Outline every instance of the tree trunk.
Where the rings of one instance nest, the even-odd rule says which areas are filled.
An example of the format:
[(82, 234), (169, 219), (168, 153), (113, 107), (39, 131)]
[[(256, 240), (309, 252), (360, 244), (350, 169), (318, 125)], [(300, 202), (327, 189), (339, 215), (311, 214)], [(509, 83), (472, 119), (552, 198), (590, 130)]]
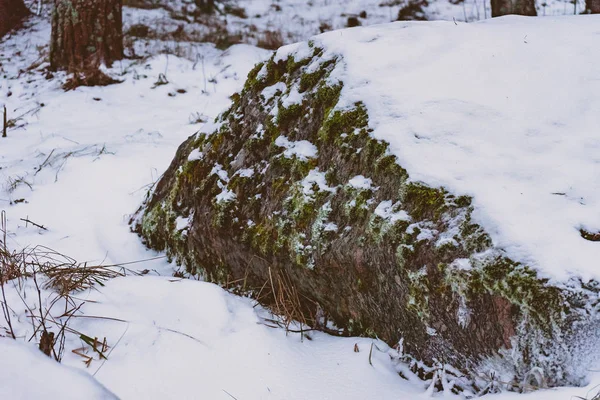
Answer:
[[(535, 6), (535, 0), (491, 0), (492, 17), (497, 17), (505, 15), (513, 14), (527, 16), (536, 16), (537, 14)], [(595, 1), (600, 1), (600, 0), (592, 0)]]
[(27, 7), (24, 5), (23, 0), (0, 0), (0, 38), (14, 27), (26, 16), (30, 13)]
[(586, 12), (588, 13), (595, 14), (599, 14), (600, 12), (600, 0), (586, 0)]
[(109, 67), (115, 61), (123, 58), (122, 9), (122, 0), (55, 0), (55, 8), (53, 12), (50, 57), (51, 69), (65, 69), (71, 72), (78, 72), (95, 71), (103, 63)]

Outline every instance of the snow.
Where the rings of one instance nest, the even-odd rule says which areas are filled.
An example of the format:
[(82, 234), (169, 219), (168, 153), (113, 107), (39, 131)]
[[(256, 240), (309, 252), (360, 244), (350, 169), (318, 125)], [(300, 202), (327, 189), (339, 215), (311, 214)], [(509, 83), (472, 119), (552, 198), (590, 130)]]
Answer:
[(217, 184), (222, 190), (215, 198), (216, 202), (219, 203), (229, 202), (235, 200), (236, 197), (234, 192), (228, 189), (227, 183), (230, 179), (227, 173), (223, 168), (223, 166), (217, 163), (212, 169), (210, 173), (218, 176), (220, 180)]
[(282, 106), (286, 108), (290, 107), (291, 105), (298, 104), (302, 104), (303, 98), (304, 98), (303, 94), (300, 93), (297, 86), (294, 86), (288, 94), (282, 97)]
[(262, 96), (266, 99), (270, 99), (271, 98), (278, 92), (282, 93), (286, 91), (286, 86), (284, 82), (278, 82), (275, 84), (267, 87), (261, 92)]
[(334, 231), (334, 232), (338, 230), (338, 225), (332, 222), (327, 222), (329, 223), (324, 224), (323, 229), (325, 232)]
[(78, 400), (83, 397), (92, 400), (114, 400), (119, 399), (95, 380), (88, 374), (77, 369), (63, 366), (45, 355), (34, 346), (22, 344), (17, 341), (0, 337), (0, 388), (0, 398), (5, 399), (18, 400), (45, 399)]
[(369, 178), (367, 178), (362, 175), (357, 175), (349, 180), (348, 184), (353, 188), (367, 190), (372, 188), (372, 180)]
[(302, 180), (303, 194), (309, 196), (314, 194), (313, 186), (315, 183), (320, 191), (326, 191), (333, 192), (337, 189), (332, 188), (327, 185), (325, 173), (320, 171), (317, 167), (308, 173), (306, 177)]
[[(124, 399), (151, 398), (188, 398), (198, 396), (211, 399), (228, 399), (227, 392), (239, 399), (366, 399), (376, 390), (385, 398), (394, 398), (393, 393), (417, 393), (419, 389), (398, 378), (388, 355), (389, 347), (378, 341), (374, 342), (381, 351), (375, 351), (373, 367), (369, 365), (368, 356), (372, 340), (355, 338), (339, 339), (318, 333), (310, 333), (311, 340), (301, 338), (299, 334), (286, 335), (283, 330), (270, 328), (261, 323), (263, 317), (271, 316), (262, 310), (253, 308), (253, 301), (232, 295), (212, 284), (190, 280), (159, 277), (129, 277), (112, 280), (99, 292), (90, 293), (83, 312), (87, 315), (108, 315), (128, 322), (94, 322), (94, 332), (102, 336), (123, 338), (95, 377)], [(344, 385), (330, 384), (344, 376), (352, 376), (358, 379), (344, 381)], [(135, 383), (122, 378), (131, 375), (135, 371)], [(354, 354), (353, 347), (356, 342), (361, 351)]]
[(203, 157), (202, 151), (201, 153), (199, 150), (200, 149), (195, 149), (191, 151), (188, 157), (188, 161), (192, 161), (201, 160)]
[(445, 187), (453, 193), (474, 196), (475, 220), (490, 233), (495, 245), (505, 250), (508, 256), (537, 268), (544, 275), (561, 281), (575, 275), (587, 279), (600, 277), (596, 265), (600, 255), (600, 245), (581, 238), (579, 228), (600, 232), (600, 168), (598, 128), (600, 124), (600, 81), (597, 68), (600, 58), (595, 48), (600, 16), (585, 16), (536, 19), (512, 16), (471, 24), (448, 22), (418, 23), (397, 23), (328, 33), (315, 38), (316, 45), (326, 48), (325, 60), (338, 54), (344, 58), (333, 75), (344, 82), (342, 100), (347, 106), (362, 100), (368, 109), (374, 137), (390, 143), (392, 152), (414, 180)]
[(215, 197), (217, 203), (228, 202), (235, 200), (236, 196), (233, 192), (225, 187), (224, 187), (220, 193)]
[(283, 154), (287, 158), (297, 157), (300, 161), (306, 161), (307, 159), (316, 157), (318, 151), (317, 147), (308, 141), (304, 140), (298, 141), (291, 141), (286, 137), (280, 136), (275, 139), (275, 144), (280, 147), (284, 147), (286, 149)]
[(386, 200), (388, 201), (383, 201), (375, 208), (374, 213), (384, 219), (388, 220), (393, 223), (397, 221), (409, 221), (410, 217), (405, 210), (401, 210), (394, 213), (395, 204), (392, 204), (392, 200)]
[(248, 168), (246, 169), (241, 169), (236, 172), (237, 175), (241, 177), (248, 178), (253, 176), (255, 172), (253, 168)]
[(179, 215), (176, 219), (176, 230), (179, 231), (186, 229), (189, 226), (190, 220), (189, 218), (184, 218), (180, 216)]
[(210, 173), (213, 174), (217, 175), (222, 181), (226, 182), (230, 181), (227, 173), (220, 164), (217, 163), (212, 169)]

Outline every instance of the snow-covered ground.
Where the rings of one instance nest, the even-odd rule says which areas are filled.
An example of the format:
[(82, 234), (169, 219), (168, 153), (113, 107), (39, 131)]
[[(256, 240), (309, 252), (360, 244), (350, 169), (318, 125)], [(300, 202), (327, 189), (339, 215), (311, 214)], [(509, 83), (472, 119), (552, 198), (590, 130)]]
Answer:
[[(359, 93), (379, 121), (375, 134), (390, 138), (414, 176), (474, 194), (484, 222), (493, 227), (501, 244), (518, 243), (504, 223), (485, 216), (487, 207), (496, 205), (486, 193), (466, 184), (483, 181), (484, 187), (495, 191), (494, 179), (504, 179), (503, 198), (513, 202), (519, 196), (512, 185), (527, 186), (523, 196), (546, 195), (556, 208), (543, 220), (540, 212), (549, 208), (528, 209), (529, 226), (548, 229), (578, 222), (597, 229), (597, 191), (598, 162), (592, 150), (597, 118), (595, 35), (598, 18), (550, 20), (529, 24), (514, 18), (470, 26), (439, 23), (423, 25), (396, 24), (370, 29), (338, 32), (319, 38), (334, 52), (345, 52), (349, 73), (368, 80), (375, 90), (389, 84), (388, 97), (370, 98), (360, 80), (344, 89), (348, 100)], [(128, 217), (139, 206), (148, 188), (168, 166), (178, 145), (201, 126), (190, 121), (210, 121), (228, 104), (230, 95), (241, 87), (252, 64), (268, 57), (271, 53), (243, 44), (222, 52), (209, 45), (195, 45), (197, 61), (162, 55), (142, 61), (117, 63), (110, 72), (124, 82), (118, 85), (61, 91), (62, 74), (46, 80), (38, 62), (47, 50), (49, 26), (39, 20), (29, 29), (0, 42), (0, 105), (5, 104), (16, 125), (0, 143), (0, 203), (8, 218), (8, 246), (15, 249), (42, 244), (81, 261), (110, 264), (149, 259), (159, 255), (145, 249), (127, 225)], [(68, 334), (63, 365), (84, 370), (119, 398), (296, 399), (414, 399), (432, 397), (461, 398), (449, 393), (431, 393), (427, 383), (413, 379), (396, 357), (397, 352), (378, 341), (362, 338), (336, 338), (320, 333), (309, 333), (310, 338), (268, 326), (269, 313), (246, 298), (237, 297), (209, 283), (172, 278), (173, 267), (161, 259), (130, 265), (133, 270), (149, 270), (146, 276), (116, 278), (76, 296), (82, 312), (70, 322), (73, 329), (108, 342), (107, 360), (100, 359), (76, 334)], [(7, 297), (19, 346), (7, 338), (0, 338), (0, 398), (37, 398), (42, 389), (45, 398), (112, 398), (99, 386), (86, 376), (44, 360), (33, 352), (32, 327), (20, 295), (34, 311), (37, 306), (35, 288), (30, 279), (21, 287), (9, 282)], [(489, 399), (568, 399), (574, 395), (591, 397), (600, 377), (591, 370), (588, 388), (566, 388), (523, 395), (500, 394)], [(427, 154), (441, 148), (444, 162), (462, 161), (441, 172), (435, 159), (420, 174), (400, 144)], [(529, 176), (515, 175), (513, 167), (517, 161), (505, 139), (525, 136)], [(387, 134), (387, 115), (398, 116), (396, 123), (417, 133), (403, 142)], [(370, 51), (388, 56), (381, 64), (360, 68), (360, 60), (369, 60)], [(494, 73), (501, 65), (512, 73), (494, 82)], [(82, 347), (93, 360), (87, 367), (82, 356), (71, 352)], [(41, 290), (42, 303), (47, 305), (54, 296), (50, 290)], [(476, 149), (495, 165), (508, 167), (494, 173)], [(479, 131), (496, 146), (480, 147)], [(406, 47), (397, 37), (409, 38), (420, 47)], [(548, 59), (558, 48), (569, 57)], [(52, 314), (59, 317), (65, 306), (57, 303)], [(584, 259), (585, 253), (572, 255), (573, 265)], [(465, 173), (467, 165), (476, 169), (475, 179)], [(550, 163), (550, 156), (562, 157), (563, 164)], [(569, 195), (551, 197), (548, 190), (564, 192)], [(21, 220), (26, 218), (48, 229), (41, 229)], [(424, 77), (430, 90), (419, 93)], [(443, 43), (447, 37), (455, 38), (454, 47)], [(403, 94), (411, 103), (401, 103), (396, 93)], [(157, 86), (162, 73), (169, 83)], [(483, 93), (478, 84), (497, 90)], [(532, 109), (519, 110), (517, 104), (530, 105)], [(535, 246), (522, 249), (537, 255)], [(557, 81), (544, 81), (545, 72)], [(579, 138), (569, 143), (563, 135)], [(576, 240), (566, 232), (561, 238)], [(434, 62), (429, 52), (438, 51)], [(393, 81), (385, 80), (393, 70)], [(400, 369), (409, 380), (399, 377)], [(575, 197), (587, 199), (582, 205)]]
[(15, 400), (47, 399), (76, 400), (83, 398), (97, 400), (112, 400), (117, 398), (88, 374), (80, 370), (73, 368), (64, 367), (44, 355), (34, 347), (25, 345), (16, 341), (0, 337), (0, 398)]

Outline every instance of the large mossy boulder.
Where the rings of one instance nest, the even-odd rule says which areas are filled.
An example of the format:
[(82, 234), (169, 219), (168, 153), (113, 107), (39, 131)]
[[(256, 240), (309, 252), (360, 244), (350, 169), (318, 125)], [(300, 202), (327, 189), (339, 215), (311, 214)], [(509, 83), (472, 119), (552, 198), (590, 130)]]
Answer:
[[(372, 138), (368, 110), (362, 102), (341, 105), (340, 98), (344, 83), (331, 73), (345, 61), (341, 57), (325, 55), (323, 49), (311, 42), (303, 52), (278, 51), (270, 60), (253, 68), (242, 91), (234, 95), (231, 107), (220, 115), (208, 132), (192, 136), (180, 146), (173, 161), (131, 223), (149, 247), (163, 252), (193, 273), (201, 273), (207, 280), (223, 284), (236, 283), (240, 289), (255, 294), (271, 286), (274, 275), (283, 276), (297, 288), (307, 320), (322, 324), (322, 314), (349, 335), (374, 335), (393, 345), (401, 341), (405, 354), (428, 365), (449, 364), (475, 377), (493, 372), (509, 373), (519, 382), (535, 379), (534, 384), (579, 383), (580, 376), (569, 359), (578, 343), (575, 338), (588, 318), (586, 308), (597, 289), (591, 285), (583, 288), (580, 282), (553, 286), (528, 266), (510, 259), (502, 250), (494, 247), (489, 235), (473, 219), (472, 198), (411, 180), (385, 142)], [(261, 300), (268, 303), (275, 300), (263, 294), (269, 289), (262, 291)]]

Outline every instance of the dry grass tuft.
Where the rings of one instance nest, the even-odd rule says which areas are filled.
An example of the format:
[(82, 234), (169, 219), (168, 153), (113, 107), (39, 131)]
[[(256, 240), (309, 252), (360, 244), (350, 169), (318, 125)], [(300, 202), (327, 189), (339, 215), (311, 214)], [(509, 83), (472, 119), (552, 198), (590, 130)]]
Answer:
[(336, 334), (336, 332), (330, 332), (325, 328), (326, 322), (320, 321), (318, 315), (320, 309), (317, 302), (301, 294), (285, 271), (278, 269), (273, 269), (269, 267), (269, 278), (260, 289), (251, 292), (256, 293), (255, 297), (257, 304), (261, 304), (267, 307), (274, 317), (266, 319), (262, 322), (267, 326), (275, 328), (282, 328), (291, 333), (301, 333), (304, 337), (307, 332), (317, 330), (328, 331), (329, 333)]
[(22, 262), (28, 264), (29, 269), (33, 268), (48, 278), (44, 286), (46, 289), (51, 288), (64, 296), (73, 293), (89, 289), (96, 284), (103, 286), (103, 282), (116, 277), (125, 275), (124, 271), (119, 271), (109, 267), (97, 265), (88, 265), (88, 263), (79, 263), (70, 257), (43, 246), (35, 246), (30, 252), (25, 255), (26, 259)]
[[(76, 298), (72, 294), (91, 289), (97, 285), (104, 286), (105, 281), (128, 273), (142, 275), (126, 268), (125, 265), (151, 260), (145, 260), (113, 265), (94, 265), (78, 262), (71, 257), (44, 246), (29, 247), (19, 250), (10, 250), (7, 244), (6, 214), (2, 210), (0, 223), (0, 305), (5, 323), (3, 327), (7, 335), (14, 339), (21, 338), (38, 343), (40, 351), (60, 362), (64, 354), (67, 335), (74, 336), (87, 346), (73, 352), (80, 355), (88, 367), (93, 358), (85, 354), (86, 349), (98, 354), (100, 359), (107, 359), (105, 353), (109, 347), (106, 338), (101, 342), (93, 336), (78, 331), (69, 326), (72, 318), (83, 317), (80, 310), (86, 302)], [(29, 338), (23, 336), (23, 328), (19, 331), (21, 336), (17, 335), (13, 319), (16, 315), (14, 309), (26, 309), (25, 314), (31, 325), (33, 333)], [(16, 294), (20, 299), (18, 306), (10, 305), (7, 300), (7, 290), (10, 286), (11, 294)], [(87, 316), (91, 318), (110, 319), (102, 316)], [(42, 293), (43, 289), (49, 292)], [(27, 220), (37, 226), (41, 226)]]
[(598, 388), (600, 385), (598, 385), (589, 390), (587, 395), (585, 396), (587, 397), (574, 396), (573, 398), (581, 400), (600, 400), (600, 391), (599, 391), (594, 395), (590, 394), (593, 392), (598, 390)]

